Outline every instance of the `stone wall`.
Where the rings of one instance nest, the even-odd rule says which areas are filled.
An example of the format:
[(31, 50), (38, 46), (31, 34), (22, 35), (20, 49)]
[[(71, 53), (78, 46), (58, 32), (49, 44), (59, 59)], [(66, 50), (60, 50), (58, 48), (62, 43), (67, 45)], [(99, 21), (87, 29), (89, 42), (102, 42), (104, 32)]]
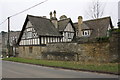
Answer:
[[(41, 54), (42, 50), (44, 50), (44, 47), (39, 46), (19, 46), (18, 50), (19, 54), (18, 52), (18, 57), (28, 58), (35, 59), (42, 59)], [(30, 47), (32, 48), (32, 52), (30, 52)]]
[[(120, 59), (119, 53), (120, 55), (120, 33), (118, 34), (119, 33), (115, 33), (111, 35), (110, 42), (100, 42), (78, 43), (57, 43), (47, 44), (46, 46), (19, 46), (19, 55), (17, 56), (27, 58), (41, 59), (58, 60), (70, 60), (86, 62), (90, 61), (93, 62), (112, 62), (118, 60), (120, 60), (119, 57)], [(32, 53), (30, 53), (30, 47), (32, 48)]]
[[(49, 59), (59, 59), (57, 58), (62, 57), (62, 60), (71, 60), (82, 61), (86, 62), (88, 61), (92, 61), (93, 63), (93, 61), (97, 62), (95, 61), (100, 62), (109, 62), (111, 60), (110, 57), (111, 55), (109, 53), (109, 43), (108, 42), (104, 43), (86, 43), (82, 44), (74, 43), (60, 43), (52, 44), (48, 44), (46, 48), (42, 53), (45, 54), (47, 53), (48, 55), (46, 56), (48, 60), (50, 55), (52, 57)], [(63, 53), (67, 55), (66, 56), (58, 55), (56, 55), (56, 53), (63, 54)], [(75, 54), (72, 56), (68, 55), (70, 54)]]
[(77, 50), (77, 43), (55, 43), (51, 44), (47, 44), (46, 49), (45, 48), (43, 52), (42, 53), (42, 54), (44, 57), (44, 59), (48, 59), (57, 60), (76, 60)]
[[(110, 39), (110, 54), (113, 56), (111, 57), (117, 60), (115, 61), (119, 61), (120, 63), (120, 32), (113, 32)], [(118, 58), (116, 58), (116, 57), (117, 57)]]

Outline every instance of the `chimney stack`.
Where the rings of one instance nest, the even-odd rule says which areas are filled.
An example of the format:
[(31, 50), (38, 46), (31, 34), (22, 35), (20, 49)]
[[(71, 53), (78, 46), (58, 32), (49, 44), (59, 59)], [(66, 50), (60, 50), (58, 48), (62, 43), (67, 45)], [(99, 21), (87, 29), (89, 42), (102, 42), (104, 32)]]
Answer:
[(50, 12), (50, 19), (52, 19), (52, 12)]
[(78, 36), (81, 37), (82, 37), (82, 26), (83, 20), (82, 16), (78, 16)]
[(56, 16), (56, 11), (54, 9), (53, 15), (52, 17), (52, 12), (50, 12), (50, 18), (52, 23), (54, 24), (55, 28), (58, 28), (58, 22)]
[(78, 25), (81, 25), (83, 23), (83, 19), (82, 16), (79, 16), (78, 19)]
[(54, 18), (56, 18), (56, 11), (54, 9), (53, 15), (54, 13)]

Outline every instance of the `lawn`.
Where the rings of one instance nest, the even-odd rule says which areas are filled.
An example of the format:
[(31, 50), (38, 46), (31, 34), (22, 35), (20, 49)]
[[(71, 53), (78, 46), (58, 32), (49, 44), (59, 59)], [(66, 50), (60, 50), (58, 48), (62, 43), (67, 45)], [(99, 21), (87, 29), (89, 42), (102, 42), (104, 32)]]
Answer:
[(118, 66), (120, 66), (120, 64), (116, 63), (84, 63), (72, 61), (60, 61), (46, 60), (41, 60), (31, 59), (27, 59), (15, 57), (10, 57), (12, 58), (6, 58), (2, 60), (12, 61), (26, 63), (34, 64), (48, 66), (52, 66), (66, 68), (75, 69), (86, 70), (95, 71), (99, 71), (102, 72), (100, 71), (114, 73), (118, 73)]

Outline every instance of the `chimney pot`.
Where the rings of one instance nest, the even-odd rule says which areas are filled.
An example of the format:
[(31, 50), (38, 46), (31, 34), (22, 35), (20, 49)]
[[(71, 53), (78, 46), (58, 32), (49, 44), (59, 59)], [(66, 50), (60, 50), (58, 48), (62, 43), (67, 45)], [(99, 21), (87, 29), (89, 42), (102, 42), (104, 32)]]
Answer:
[(52, 12), (50, 12), (50, 19), (52, 19)]
[(56, 11), (54, 9), (54, 13), (53, 11), (54, 14), (55, 19), (56, 17)]
[(83, 20), (82, 16), (78, 16), (78, 25), (81, 25), (83, 21)]
[(83, 19), (82, 16), (78, 16), (78, 19)]

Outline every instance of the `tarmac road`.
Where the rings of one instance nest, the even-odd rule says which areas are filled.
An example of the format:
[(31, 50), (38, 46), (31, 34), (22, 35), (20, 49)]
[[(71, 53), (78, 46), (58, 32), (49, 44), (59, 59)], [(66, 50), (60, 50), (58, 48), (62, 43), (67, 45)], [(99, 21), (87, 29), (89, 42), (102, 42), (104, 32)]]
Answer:
[(105, 74), (97, 73), (88, 72), (78, 71), (70, 70), (62, 69), (47, 67), (40, 66), (34, 65), (29, 64), (21, 63), (6, 61), (2, 61), (2, 77), (5, 78), (118, 78), (118, 76), (116, 75)]

